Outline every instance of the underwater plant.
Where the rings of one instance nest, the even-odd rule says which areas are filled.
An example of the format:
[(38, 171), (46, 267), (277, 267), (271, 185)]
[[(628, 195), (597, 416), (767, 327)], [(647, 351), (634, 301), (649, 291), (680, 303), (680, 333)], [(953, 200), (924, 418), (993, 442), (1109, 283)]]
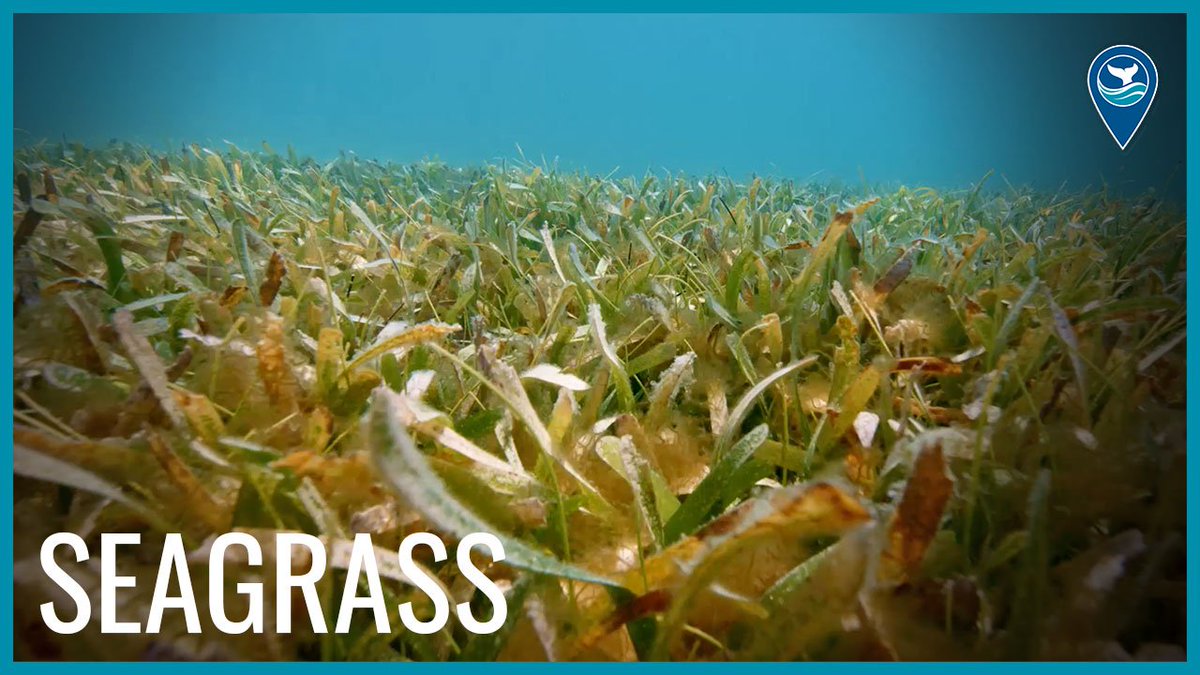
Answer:
[[(14, 197), (14, 640), (18, 659), (534, 660), (1183, 659), (1185, 625), (1185, 219), (1167, 203), (1105, 195), (901, 188), (877, 193), (781, 180), (655, 176), (615, 179), (526, 164), (457, 168), (438, 163), (384, 164), (346, 155), (325, 164), (277, 152), (46, 144), (17, 151)], [(182, 533), (190, 562), (203, 567), (215, 536), (234, 529), (264, 540), (287, 530), (315, 535), (330, 546), (330, 574), (318, 588), (329, 626), (356, 533), (391, 551), (410, 533), (428, 531), (454, 541), (473, 528), (495, 533), (508, 553), (503, 562), (475, 561), (505, 594), (508, 612), (501, 630), (477, 636), (454, 619), (432, 635), (408, 631), (394, 613), (403, 602), (425, 617), (431, 602), (401, 569), (380, 567), (393, 632), (378, 632), (368, 612), (355, 613), (348, 633), (299, 631), (256, 634), (190, 633), (178, 612), (168, 612), (158, 635), (103, 635), (96, 624), (69, 638), (48, 631), (37, 608), (62, 596), (37, 563), (43, 539), (64, 530), (95, 543), (104, 531), (140, 532), (146, 545), (117, 562), (138, 584), (119, 595), (122, 616), (144, 616), (166, 533)], [(452, 599), (486, 618), (489, 604), (452, 558), (416, 560)], [(225, 605), (238, 613), (237, 581), (275, 582), (268, 564), (258, 569), (230, 552), (225, 561)], [(89, 593), (99, 593), (96, 565), (59, 561)]]

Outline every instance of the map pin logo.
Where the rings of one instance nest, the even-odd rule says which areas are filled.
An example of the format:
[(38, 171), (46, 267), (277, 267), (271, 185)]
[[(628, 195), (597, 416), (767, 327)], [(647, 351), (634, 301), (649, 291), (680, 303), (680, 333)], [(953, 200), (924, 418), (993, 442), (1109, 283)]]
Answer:
[(1114, 45), (1100, 52), (1093, 60), (1087, 74), (1087, 85), (1098, 114), (1120, 148), (1124, 150), (1140, 127), (1149, 110), (1158, 87), (1158, 73), (1153, 60), (1141, 49), (1128, 45)]

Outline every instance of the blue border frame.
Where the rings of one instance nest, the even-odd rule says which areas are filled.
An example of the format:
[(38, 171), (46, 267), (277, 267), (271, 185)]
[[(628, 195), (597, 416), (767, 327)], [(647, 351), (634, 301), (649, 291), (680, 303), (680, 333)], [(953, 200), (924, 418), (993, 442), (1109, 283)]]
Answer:
[[(6, 16), (0, 29), (0, 43), (10, 45), (3, 54), (3, 126), (13, 125), (13, 15), (21, 13), (352, 13), (382, 12), (491, 13), (546, 12), (577, 13), (790, 13), (1178, 13), (1187, 15), (1187, 143), (1187, 199), (1188, 237), (1200, 229), (1195, 223), (1200, 185), (1200, 99), (1200, 43), (1194, 3), (1183, 0), (1094, 0), (1081, 2), (1068, 0), (982, 0), (967, 7), (951, 0), (768, 0), (614, 1), (520, 0), (504, 3), (475, 0), (450, 0), (443, 3), (371, 0), (167, 0), (99, 0), (0, 0)], [(1195, 585), (1200, 577), (1200, 547), (1196, 546), (1200, 504), (1194, 497), (1200, 488), (1200, 463), (1191, 460), (1187, 467), (1187, 573), (1190, 584), (1188, 591), (1187, 663), (1018, 664), (994, 663), (968, 664), (972, 671), (1003, 673), (1017, 667), (1035, 672), (1066, 672), (1075, 668), (1097, 673), (1138, 671), (1160, 673), (1189, 673), (1194, 662), (1190, 657), (1200, 645), (1200, 620), (1196, 619), (1200, 596)], [(144, 672), (169, 668), (196, 671), (214, 668), (211, 663), (67, 664), (14, 662), (13, 608), (13, 521), (8, 517), (0, 519), (0, 576), (4, 581), (0, 611), (0, 663), (11, 673), (87, 672), (102, 675), (132, 669)], [(923, 674), (964, 667), (959, 663), (823, 664), (695, 664), (685, 666), (696, 673), (783, 673), (795, 668), (825, 671), (851, 669)], [(359, 669), (402, 668), (441, 673), (469, 673), (482, 666), (466, 663), (361, 664), (342, 666)], [(666, 673), (674, 664), (572, 664), (567, 666), (580, 675), (626, 669)], [(233, 669), (246, 672), (329, 669), (339, 665), (314, 663), (253, 664), (233, 664)], [(12, 372), (12, 313), (0, 311), (0, 363)], [(1200, 338), (1187, 341), (1187, 388), (1190, 395), (1200, 384)], [(1194, 300), (1200, 293), (1200, 275), (1187, 277), (1187, 332), (1197, 336)], [(533, 670), (556, 668), (555, 664), (505, 663), (486, 666), (493, 675), (515, 675)], [(12, 437), (12, 417), (0, 417), (0, 459), (11, 466), (13, 454)], [(0, 470), (0, 495), (13, 495), (13, 473)], [(12, 260), (12, 239), (0, 236), (0, 260)], [(1187, 402), (1188, 418), (1200, 419), (1200, 401), (1189, 395)], [(0, 409), (13, 405), (13, 389), (0, 387)], [(12, 297), (12, 274), (6, 274), (0, 279), (7, 297)], [(1196, 431), (1190, 425), (1187, 431), (1187, 452), (1197, 445)], [(5, 156), (13, 155), (13, 137), (4, 135), (2, 148)], [(12, 161), (4, 164), (4, 178), (9, 186), (14, 182)], [(1194, 266), (1197, 254), (1189, 247), (1187, 265)]]
[(167, 2), (151, 0), (5, 0), (1, 3), (11, 13), (402, 13), (782, 13), (1059, 13), (1072, 14), (1095, 13), (1189, 13), (1196, 3), (1186, 0), (1042, 0), (980, 0), (965, 7), (961, 1), (949, 0), (760, 0), (693, 0), (689, 2), (653, 0), (584, 0), (576, 3), (565, 0), (514, 0), (510, 2), (491, 0), (447, 0), (443, 2), (416, 2), (405, 0), (172, 0)]

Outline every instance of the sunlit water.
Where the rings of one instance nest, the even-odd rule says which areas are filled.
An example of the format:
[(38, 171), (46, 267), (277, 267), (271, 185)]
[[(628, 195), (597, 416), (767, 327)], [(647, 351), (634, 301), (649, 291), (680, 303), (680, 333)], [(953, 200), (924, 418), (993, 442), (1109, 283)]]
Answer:
[[(471, 15), (203, 16), (17, 17), (15, 25), (15, 138), (18, 145), (66, 139), (101, 145), (113, 139), (163, 146), (191, 142), (257, 148), (261, 142), (326, 159), (348, 150), (364, 157), (407, 162), (433, 156), (459, 166), (515, 158), (601, 173), (639, 174), (648, 170), (778, 176), (862, 185), (969, 186), (994, 169), (988, 190), (1028, 184), (1049, 191), (1105, 188), (1128, 194), (1149, 189), (1181, 201), (1184, 189), (1184, 22), (1171, 17), (1009, 16), (865, 16)], [(1154, 57), (1162, 81), (1150, 114), (1130, 147), (1122, 153), (1104, 129), (1088, 95), (1085, 74), (1095, 53), (1118, 42), (1138, 45)]]

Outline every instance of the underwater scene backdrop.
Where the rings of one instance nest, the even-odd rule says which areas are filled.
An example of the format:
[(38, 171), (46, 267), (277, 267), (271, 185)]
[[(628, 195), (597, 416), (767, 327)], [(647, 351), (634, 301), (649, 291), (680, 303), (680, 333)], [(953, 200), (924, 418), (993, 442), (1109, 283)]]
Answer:
[[(16, 142), (65, 138), (94, 145), (114, 139), (168, 146), (194, 142), (255, 148), (263, 141), (326, 161), (347, 150), (365, 158), (406, 162), (435, 157), (456, 166), (516, 157), (518, 143), (527, 158), (599, 174), (640, 175), (646, 170), (828, 180), (967, 188), (991, 170), (1022, 187), (1153, 189), (1182, 201), (1184, 183), (1185, 17), (1169, 15), (150, 15), (17, 16), (14, 33)], [(1124, 153), (1110, 142), (1086, 93), (1085, 74), (1092, 57), (1111, 44), (1134, 44), (1152, 55), (1162, 83), (1136, 142)]]
[[(42, 15), (14, 18), (13, 290), (14, 640), (17, 659), (186, 660), (1180, 660), (1186, 658), (1186, 288), (1184, 18), (1175, 16), (170, 15)], [(382, 552), (419, 530), (453, 540), (474, 529), (497, 533), (511, 555), (482, 569), (504, 591), (509, 613), (500, 631), (478, 636), (453, 619), (433, 635), (406, 631), (396, 616), (402, 602), (429, 616), (430, 599), (396, 568), (380, 569), (392, 631), (356, 611), (348, 633), (317, 633), (299, 608), (292, 634), (275, 631), (273, 567), (224, 558), (226, 605), (245, 608), (235, 582), (263, 583), (269, 619), (264, 634), (223, 635), (208, 621), (207, 550), (215, 536), (236, 529), (267, 542), (281, 530), (317, 534), (335, 553), (319, 597), (332, 626), (351, 539), (366, 532)], [(165, 533), (183, 533), (205, 629), (193, 634), (174, 610), (157, 634), (103, 635), (97, 617), (76, 636), (51, 632), (38, 607), (71, 601), (39, 564), (41, 542), (59, 531), (77, 532), (94, 549), (103, 532), (141, 532), (143, 543), (117, 560), (138, 585), (118, 593), (121, 618), (145, 622)], [(1135, 44), (1154, 57), (1160, 87), (1139, 134), (1122, 152), (1100, 121), (1084, 80), (1093, 56), (1113, 44)], [(456, 562), (419, 560), (449, 596), (483, 616), (489, 605)], [(100, 570), (60, 552), (59, 564), (98, 600)]]

